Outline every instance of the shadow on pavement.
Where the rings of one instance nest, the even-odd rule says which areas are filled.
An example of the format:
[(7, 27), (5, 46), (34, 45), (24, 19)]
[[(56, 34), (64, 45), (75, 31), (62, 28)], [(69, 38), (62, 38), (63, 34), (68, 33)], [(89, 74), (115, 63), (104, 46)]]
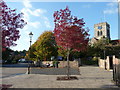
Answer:
[(108, 78), (106, 77), (85, 77), (81, 76), (83, 77), (79, 77), (79, 79), (93, 79), (91, 80), (98, 79), (96, 80), (101, 79), (99, 80), (104, 79), (109, 79), (109, 76)]
[(120, 88), (118, 86), (114, 85), (104, 85), (100, 87), (103, 88), (109, 88), (109, 90), (120, 90)]
[(90, 65), (82, 64), (84, 65), (80, 65), (80, 67), (100, 67), (97, 65)]
[(26, 73), (16, 73), (18, 74), (13, 74), (5, 76), (0, 77), (1, 78), (11, 77), (19, 75), (24, 75)]

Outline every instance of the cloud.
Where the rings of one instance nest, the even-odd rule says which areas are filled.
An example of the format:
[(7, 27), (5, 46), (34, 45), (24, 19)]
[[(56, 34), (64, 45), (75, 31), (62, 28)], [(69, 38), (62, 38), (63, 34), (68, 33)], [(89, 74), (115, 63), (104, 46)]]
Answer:
[(116, 7), (115, 9), (113, 8), (111, 9), (107, 9), (103, 11), (105, 15), (106, 14), (114, 14), (118, 12), (118, 9)]
[[(41, 19), (43, 19), (44, 23), (46, 25), (46, 27), (50, 28), (51, 27), (48, 18), (44, 16), (44, 13), (48, 12), (46, 10), (43, 9), (36, 9), (31, 4), (29, 0), (25, 0), (25, 1), (23, 1), (23, 4), (26, 7), (22, 9), (21, 12), (23, 12), (24, 13), (24, 19), (28, 24), (27, 24), (28, 27), (28, 25), (34, 27), (34, 28), (38, 28), (40, 26), (40, 22), (39, 21), (36, 21), (34, 22), (33, 21), (31, 23), (30, 18), (31, 16), (40, 17)], [(26, 3), (27, 2), (27, 3)], [(26, 3), (26, 4), (25, 4)]]
[(41, 16), (41, 14), (43, 14), (47, 12), (46, 10), (40, 9), (32, 9), (34, 8), (31, 9), (27, 8), (23, 8), (23, 10), (21, 11), (27, 12), (28, 15), (28, 13), (34, 16)]
[(118, 12), (117, 3), (115, 2), (109, 2), (111, 3), (107, 3), (106, 7), (107, 5), (107, 8), (102, 12), (105, 14), (114, 14)]
[(35, 28), (39, 28), (41, 25), (41, 23), (37, 21), (35, 22), (30, 22), (29, 25)]
[[(29, 48), (29, 38), (30, 40), (29, 36), (30, 31), (31, 32), (35, 35), (34, 36), (32, 39), (32, 44), (36, 41), (37, 37), (38, 36), (43, 32), (45, 31), (43, 30), (38, 28), (41, 28), (43, 26), (47, 28), (51, 28), (50, 22), (49, 19), (43, 14), (47, 13), (47, 10), (39, 8), (34, 8), (30, 2), (29, 0), (23, 0), (22, 3), (24, 6), (21, 10), (22, 13), (24, 13), (23, 18), (27, 23), (28, 24), (24, 26), (24, 28), (20, 30), (20, 35), (21, 35), (20, 39), (16, 42), (17, 44), (17, 46), (16, 47), (12, 47), (13, 50), (21, 50), (25, 49), (28, 50)], [(40, 31), (38, 32), (37, 30), (39, 29)]]
[(23, 0), (23, 5), (27, 8), (32, 8), (32, 5), (31, 5), (29, 0)]
[(20, 11), (24, 13), (24, 17), (23, 18), (27, 23), (26, 27), (24, 27), (24, 30), (29, 30), (30, 27), (35, 28), (39, 28), (41, 25), (42, 24), (38, 21), (31, 21), (30, 18), (34, 16), (36, 17), (43, 16), (43, 14), (47, 12), (46, 10), (42, 9), (35, 9), (32, 5), (29, 0), (24, 0), (23, 3), (23, 4), (25, 7)]
[(50, 22), (48, 21), (44, 21), (45, 24), (47, 28), (51, 28)]
[(51, 28), (53, 26), (51, 26), (48, 18), (44, 16), (43, 17), (45, 25), (47, 28)]
[(113, 7), (115, 4), (111, 2), (112, 3), (108, 3), (107, 6)]
[(31, 15), (36, 16), (43, 16), (41, 15), (47, 12), (48, 11), (41, 9), (34, 9), (24, 8), (20, 11), (24, 13), (24, 16), (26, 20), (29, 20), (29, 16)]
[(26, 22), (27, 22), (31, 19), (30, 18), (28, 11), (30, 9), (24, 8), (20, 11), (25, 14), (24, 15), (23, 17)]
[(41, 9), (37, 9), (32, 12), (30, 13), (35, 16), (40, 16), (40, 14), (43, 14), (47, 12), (46, 10)]

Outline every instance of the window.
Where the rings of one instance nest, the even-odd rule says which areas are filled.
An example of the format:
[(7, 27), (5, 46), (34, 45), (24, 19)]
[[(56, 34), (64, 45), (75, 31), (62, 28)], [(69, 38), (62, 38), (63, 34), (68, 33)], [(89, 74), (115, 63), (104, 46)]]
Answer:
[(100, 31), (100, 35), (102, 36), (102, 31)]
[(98, 30), (97, 34), (99, 37), (100, 34)]
[(98, 29), (102, 29), (102, 26), (98, 26)]

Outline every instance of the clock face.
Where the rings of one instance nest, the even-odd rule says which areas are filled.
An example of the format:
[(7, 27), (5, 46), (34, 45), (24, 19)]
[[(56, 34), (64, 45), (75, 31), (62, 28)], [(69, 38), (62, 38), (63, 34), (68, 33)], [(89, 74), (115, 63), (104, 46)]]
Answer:
[(102, 26), (98, 26), (98, 29), (102, 29)]

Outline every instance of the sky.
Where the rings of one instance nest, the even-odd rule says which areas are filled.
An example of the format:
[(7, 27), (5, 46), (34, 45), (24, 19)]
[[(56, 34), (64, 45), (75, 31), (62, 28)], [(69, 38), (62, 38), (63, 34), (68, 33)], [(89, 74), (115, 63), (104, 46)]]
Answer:
[(73, 16), (77, 16), (79, 19), (82, 18), (83, 18), (86, 24), (85, 23), (85, 27), (87, 27), (90, 29), (89, 34), (90, 34), (90, 38), (94, 37), (94, 24), (96, 24), (102, 22), (108, 22), (110, 25), (110, 35), (112, 40), (117, 39), (118, 39), (118, 6), (117, 2), (80, 2), (59, 2), (42, 2), (38, 1), (34, 2), (30, 2), (29, 0), (23, 0), (19, 2), (8, 2), (8, 0), (4, 0), (8, 6), (9, 7), (12, 9), (17, 9), (16, 13), (24, 12), (24, 19), (27, 23), (27, 24), (23, 29), (19, 29), (20, 31), (20, 35), (21, 35), (18, 41), (16, 41), (17, 46), (11, 47), (10, 47), (11, 49), (20, 51), (24, 50), (28, 50), (30, 46), (30, 42), (29, 33), (32, 32), (33, 34), (32, 41), (32, 45), (42, 33), (47, 30), (52, 30), (53, 32), (54, 28), (53, 15), (54, 11), (57, 11), (61, 9), (65, 9), (67, 5), (71, 11), (71, 13)]

